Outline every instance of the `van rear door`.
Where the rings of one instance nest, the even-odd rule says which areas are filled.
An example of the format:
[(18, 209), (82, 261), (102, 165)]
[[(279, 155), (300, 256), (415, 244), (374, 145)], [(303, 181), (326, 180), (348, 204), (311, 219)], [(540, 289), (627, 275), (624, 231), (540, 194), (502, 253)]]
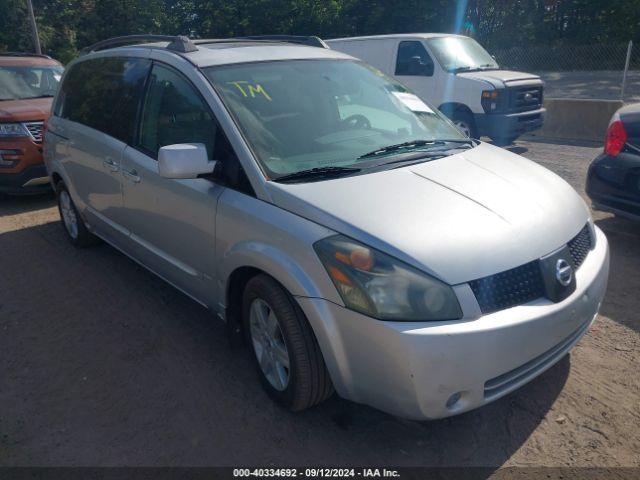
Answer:
[(111, 242), (126, 250), (130, 234), (123, 224), (123, 204), (121, 170), (122, 154), (133, 134), (138, 105), (151, 64), (150, 60), (141, 58), (101, 57), (82, 61), (72, 66), (65, 77), (60, 94), (60, 116), (63, 120), (68, 154), (64, 167), (71, 183), (70, 188), (75, 201), (90, 225)]

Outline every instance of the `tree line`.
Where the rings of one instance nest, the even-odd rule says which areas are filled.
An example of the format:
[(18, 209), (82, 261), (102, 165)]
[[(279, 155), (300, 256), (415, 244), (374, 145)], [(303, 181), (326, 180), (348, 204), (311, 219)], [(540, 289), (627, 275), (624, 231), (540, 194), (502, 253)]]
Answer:
[[(567, 46), (640, 41), (640, 0), (319, 0), (33, 0), (43, 51), (65, 62), (75, 57), (80, 49), (105, 38), (138, 33), (183, 34), (198, 38), (215, 38), (248, 35), (271, 34), (317, 35), (326, 38), (360, 35), (414, 32), (460, 32), (475, 37), (490, 50), (531, 45)], [(33, 51), (27, 14), (26, 0), (0, 0), (0, 51)]]

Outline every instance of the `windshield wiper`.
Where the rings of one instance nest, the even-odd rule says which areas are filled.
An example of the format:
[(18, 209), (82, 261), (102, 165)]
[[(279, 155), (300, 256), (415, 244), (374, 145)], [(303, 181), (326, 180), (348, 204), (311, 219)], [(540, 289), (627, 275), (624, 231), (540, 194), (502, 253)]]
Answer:
[(22, 100), (29, 99), (46, 98), (51, 98), (55, 96), (54, 94), (45, 94), (43, 95), (36, 96), (30, 97), (26, 97), (22, 98)]
[(454, 68), (450, 70), (453, 73), (476, 71), (482, 71), (492, 69), (498, 69), (498, 67), (496, 67), (492, 64), (481, 64), (483, 65), (471, 66), (462, 66)]
[(326, 166), (328, 167), (318, 167), (299, 171), (283, 175), (275, 179), (273, 181), (286, 183), (289, 182), (294, 182), (300, 180), (317, 180), (331, 178), (336, 178), (359, 172), (362, 169), (353, 167)]
[(369, 158), (394, 152), (400, 150), (407, 149), (429, 145), (437, 145), (441, 144), (440, 141), (430, 140), (415, 140), (387, 146), (379, 148), (370, 152), (364, 154), (358, 157), (358, 160), (362, 159)]
[(475, 147), (475, 141), (471, 139), (444, 139), (442, 140), (417, 140), (405, 142), (380, 148), (376, 150), (367, 153), (359, 157), (358, 160), (363, 159), (370, 158), (395, 152), (400, 150), (423, 147), (426, 146), (442, 146), (448, 143), (458, 143), (474, 145)]
[[(417, 158), (415, 157), (404, 158), (393, 160), (383, 163), (378, 164), (377, 167), (389, 165), (398, 164), (396, 168), (415, 164), (424, 163), (424, 162), (441, 158), (452, 155), (448, 153), (439, 152), (437, 153), (424, 153)], [(408, 164), (406, 165), (399, 165), (401, 164)]]
[(457, 67), (450, 70), (453, 73), (457, 73), (463, 71), (469, 71), (478, 69), (476, 67), (466, 66), (459, 66), (461, 67)]

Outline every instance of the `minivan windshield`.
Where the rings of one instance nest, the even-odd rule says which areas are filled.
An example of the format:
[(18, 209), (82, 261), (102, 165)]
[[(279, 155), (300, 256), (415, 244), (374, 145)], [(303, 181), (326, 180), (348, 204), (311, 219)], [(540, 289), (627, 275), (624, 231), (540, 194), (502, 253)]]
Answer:
[(401, 85), (372, 67), (358, 61), (321, 59), (263, 62), (204, 68), (204, 71), (230, 111), (268, 177), (274, 179), (313, 169), (340, 171), (359, 169), (381, 161), (372, 153), (384, 156), (395, 155), (406, 148), (428, 149), (432, 141), (447, 140), (454, 142), (467, 139), (448, 120)]
[(443, 69), (450, 72), (475, 70), (494, 69), (499, 68), (498, 64), (484, 48), (477, 42), (473, 39), (468, 37), (458, 37), (446, 36), (444, 37), (437, 37), (428, 39), (427, 42), (433, 52), (439, 61)]
[(34, 98), (53, 97), (57, 89), (64, 69), (60, 66), (54, 65), (47, 65), (45, 66), (0, 66), (0, 101), (5, 100), (18, 100)]

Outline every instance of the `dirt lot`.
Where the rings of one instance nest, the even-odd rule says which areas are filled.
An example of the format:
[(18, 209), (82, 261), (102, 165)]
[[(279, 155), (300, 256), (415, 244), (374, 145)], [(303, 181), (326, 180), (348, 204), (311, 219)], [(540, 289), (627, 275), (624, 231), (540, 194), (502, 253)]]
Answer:
[[(230, 349), (222, 326), (198, 305), (105, 244), (85, 251), (72, 248), (63, 236), (52, 197), (0, 200), (0, 465), (321, 465), (325, 464), (534, 466), (640, 466), (640, 225), (603, 214), (595, 214), (611, 245), (612, 273), (601, 317), (572, 353), (540, 377), (518, 391), (484, 408), (450, 419), (421, 423), (405, 421), (335, 397), (315, 409), (299, 414), (287, 413), (271, 403), (259, 386), (247, 351)], [(514, 150), (556, 171), (582, 192), (587, 164), (598, 148), (521, 142)]]

